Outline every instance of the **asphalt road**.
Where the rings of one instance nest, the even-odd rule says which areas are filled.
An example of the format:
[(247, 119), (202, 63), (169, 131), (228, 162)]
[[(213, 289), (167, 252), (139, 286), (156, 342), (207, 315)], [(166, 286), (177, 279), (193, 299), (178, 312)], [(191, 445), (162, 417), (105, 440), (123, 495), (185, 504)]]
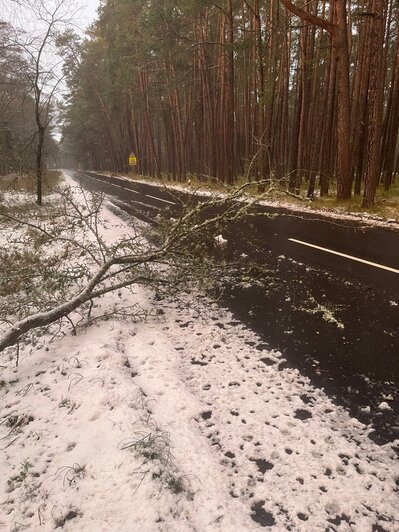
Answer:
[[(243, 258), (243, 270), (231, 270), (220, 282), (221, 303), (229, 307), (238, 318), (260, 334), (267, 348), (280, 350), (286, 358), (285, 365), (296, 367), (360, 420), (374, 427), (370, 437), (380, 444), (399, 439), (399, 232), (393, 227), (376, 227), (357, 221), (332, 218), (313, 213), (301, 213), (275, 207), (263, 207), (271, 217), (259, 216), (231, 228), (224, 236), (228, 241), (224, 253), (239, 258), (244, 252), (249, 258)], [(85, 172), (72, 172), (73, 177), (87, 189), (105, 192), (116, 205), (132, 215), (152, 221), (159, 212), (168, 209), (172, 215), (179, 212), (189, 195), (161, 187)], [(243, 279), (244, 267), (251, 270), (249, 275)]]

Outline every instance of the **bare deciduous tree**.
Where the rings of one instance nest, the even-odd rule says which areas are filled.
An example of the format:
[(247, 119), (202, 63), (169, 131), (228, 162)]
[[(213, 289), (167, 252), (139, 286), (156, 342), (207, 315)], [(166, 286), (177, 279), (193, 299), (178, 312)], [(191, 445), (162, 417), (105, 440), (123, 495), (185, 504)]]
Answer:
[(37, 188), (36, 199), (38, 206), (42, 205), (42, 189), (45, 160), (45, 145), (46, 133), (50, 125), (52, 117), (52, 107), (55, 95), (59, 89), (63, 79), (62, 66), (62, 59), (59, 55), (56, 44), (57, 36), (71, 24), (78, 10), (74, 0), (12, 0), (13, 4), (19, 8), (13, 12), (15, 21), (14, 25), (18, 31), (14, 35), (15, 43), (22, 52), (27, 66), (25, 74), (29, 89), (29, 94), (33, 97), (36, 128), (36, 178)]

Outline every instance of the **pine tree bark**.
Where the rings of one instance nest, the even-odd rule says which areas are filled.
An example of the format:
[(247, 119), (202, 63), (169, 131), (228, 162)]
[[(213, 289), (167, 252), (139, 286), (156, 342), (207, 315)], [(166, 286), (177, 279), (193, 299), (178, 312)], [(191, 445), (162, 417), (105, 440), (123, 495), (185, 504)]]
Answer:
[(367, 209), (374, 204), (376, 189), (377, 189), (380, 167), (380, 155), (383, 113), (384, 72), (382, 59), (383, 53), (385, 22), (384, 14), (386, 9), (386, 0), (371, 0), (369, 7), (373, 17), (371, 27), (370, 50), (370, 78), (368, 98), (368, 123), (366, 157), (366, 163), (364, 173), (364, 193), (362, 206)]
[(383, 144), (384, 148), (383, 173), (384, 190), (389, 190), (394, 178), (395, 167), (395, 159), (397, 156), (399, 125), (399, 30), (398, 28), (397, 37), (396, 52), (391, 81), (391, 85), (386, 112), (386, 118), (387, 126)]

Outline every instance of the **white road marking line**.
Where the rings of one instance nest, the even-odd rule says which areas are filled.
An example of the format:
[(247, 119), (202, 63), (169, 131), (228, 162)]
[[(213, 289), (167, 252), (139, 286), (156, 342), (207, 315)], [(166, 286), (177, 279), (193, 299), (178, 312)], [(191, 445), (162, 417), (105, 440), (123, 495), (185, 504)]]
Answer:
[(161, 198), (146, 194), (143, 194), (144, 196), (155, 199), (159, 201), (161, 201), (169, 204), (176, 205), (176, 203), (168, 200), (162, 199)]
[(158, 211), (162, 209), (161, 208), (156, 206), (150, 205), (139, 201), (133, 200), (132, 201), (131, 199), (130, 204), (137, 204), (146, 207), (150, 207), (151, 209), (158, 210)]
[(115, 184), (110, 182), (106, 182), (102, 179), (91, 176), (88, 177), (90, 177), (105, 184), (116, 187), (120, 188), (128, 192), (131, 192), (160, 201), (166, 203), (173, 205), (177, 205), (176, 203), (171, 201), (150, 195), (138, 192), (138, 191), (132, 189), (126, 188), (120, 185)]
[(339, 252), (326, 248), (305, 242), (295, 239), (289, 237), (289, 241), (290, 241), (309, 247), (316, 249), (335, 255), (352, 260), (358, 262), (371, 266), (388, 271), (399, 274), (399, 269), (392, 268), (378, 263), (373, 262), (346, 254)]

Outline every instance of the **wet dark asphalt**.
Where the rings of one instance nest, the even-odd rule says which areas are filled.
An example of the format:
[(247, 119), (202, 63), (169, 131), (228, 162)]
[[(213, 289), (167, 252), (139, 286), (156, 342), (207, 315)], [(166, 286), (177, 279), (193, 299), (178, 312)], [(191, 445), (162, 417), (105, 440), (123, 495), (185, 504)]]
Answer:
[[(274, 207), (265, 209), (273, 218), (259, 216), (231, 228), (224, 236), (229, 241), (223, 253), (241, 260), (242, 268), (234, 268), (222, 278), (219, 288), (220, 303), (228, 308), (242, 321), (259, 334), (268, 348), (281, 351), (286, 359), (285, 365), (295, 367), (363, 422), (372, 425), (371, 439), (381, 444), (399, 439), (399, 274), (383, 270), (300, 245), (289, 240), (293, 238), (394, 268), (399, 270), (399, 233), (392, 228), (374, 227), (359, 222), (327, 218), (317, 214), (298, 213)], [(118, 207), (135, 216), (151, 222), (160, 210), (168, 209), (172, 214), (179, 211), (179, 202), (187, 199), (185, 194), (146, 184), (122, 181), (115, 177), (105, 179), (97, 174), (74, 172), (74, 178), (89, 189), (106, 193)], [(378, 407), (382, 403), (388, 403), (390, 410), (382, 410)], [(244, 252), (248, 257), (240, 257)]]

